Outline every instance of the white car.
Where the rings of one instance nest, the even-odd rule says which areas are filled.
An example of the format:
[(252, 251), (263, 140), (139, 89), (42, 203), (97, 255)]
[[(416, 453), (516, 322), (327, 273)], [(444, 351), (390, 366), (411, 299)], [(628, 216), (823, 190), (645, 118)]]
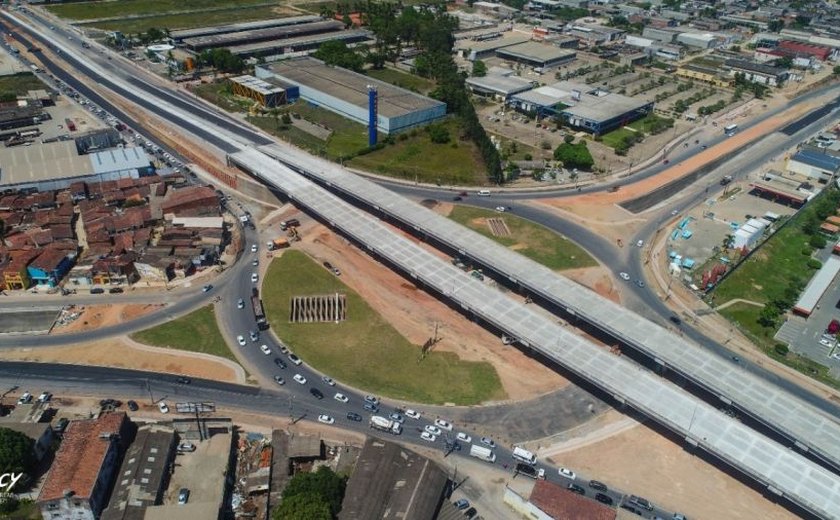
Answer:
[(299, 374), (295, 374), (293, 378), (294, 380), (300, 384), (306, 384), (307, 381), (305, 377)]
[(619, 275), (619, 277), (623, 280), (628, 281), (630, 280), (630, 276), (628, 273), (624, 272), (620, 272)]
[(335, 382), (332, 378), (325, 376), (323, 376), (322, 379), (323, 382), (330, 386), (335, 386), (336, 383)]
[(274, 378), (275, 382), (279, 385), (283, 385), (285, 384), (285, 380), (280, 376), (279, 375), (275, 375)]
[(331, 416), (323, 414), (322, 414), (318, 416), (318, 421), (325, 424), (332, 424), (336, 421)]
[(437, 440), (437, 436), (427, 431), (425, 431), (421, 433), (421, 438), (429, 442), (434, 442)]
[(40, 403), (45, 403), (50, 401), (52, 397), (52, 394), (48, 392), (42, 392), (44, 393), (40, 394), (37, 400)]
[(169, 413), (169, 408), (167, 404), (162, 401), (157, 404), (161, 413), (165, 414)]
[(252, 266), (257, 266), (259, 265), (259, 261), (258, 259), (254, 259), (252, 262)]
[(257, 244), (253, 244), (251, 247), (251, 251), (252, 253), (256, 253), (258, 250), (258, 248)]
[(245, 346), (246, 344), (246, 342), (244, 336), (240, 335), (237, 336), (237, 341), (240, 346)]
[(334, 399), (340, 402), (344, 403), (348, 403), (349, 401), (348, 397), (341, 393), (336, 393), (334, 397)]
[(448, 431), (452, 431), (453, 427), (454, 426), (450, 423), (442, 419), (437, 419), (436, 421), (435, 419), (435, 424), (442, 429)]
[(410, 409), (405, 410), (405, 415), (410, 418), (415, 419), (419, 419), (422, 417), (421, 416), (420, 412)]
[(253, 283), (257, 283), (258, 281), (258, 277), (257, 273), (252, 273), (251, 278), (251, 282)]
[(500, 212), (505, 212), (506, 210), (507, 209), (503, 206), (497, 206), (495, 209), (495, 211)]
[(644, 241), (642, 240), (638, 240), (635, 247), (642, 248), (644, 244)]
[(424, 429), (430, 434), (437, 436), (437, 435), (441, 435), (441, 431), (438, 427), (430, 425), (426, 425)]
[(270, 348), (266, 345), (265, 344), (260, 347), (260, 348), (262, 352), (266, 355), (270, 355), (272, 353)]
[(244, 299), (240, 298), (237, 302), (237, 308), (240, 309), (244, 309), (245, 305)]
[(471, 436), (463, 432), (459, 432), (456, 437), (458, 441), (460, 441), (466, 443), (471, 443), (472, 439)]
[(568, 469), (564, 468), (560, 467), (562, 468), (559, 468), (558, 473), (561, 477), (563, 477), (567, 478), (571, 480), (575, 480), (576, 476), (574, 472)]

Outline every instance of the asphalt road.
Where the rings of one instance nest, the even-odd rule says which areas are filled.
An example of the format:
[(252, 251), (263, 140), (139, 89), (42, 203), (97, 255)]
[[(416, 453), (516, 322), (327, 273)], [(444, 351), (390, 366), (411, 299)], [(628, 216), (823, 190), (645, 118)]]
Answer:
[[(442, 435), (432, 442), (422, 440), (419, 433), (432, 424), (431, 418), (412, 419), (405, 416), (402, 435), (393, 436), (370, 428), (366, 419), (370, 414), (361, 407), (363, 400), (338, 386), (330, 387), (325, 384), (316, 384), (326, 394), (322, 401), (312, 396), (289, 392), (283, 387), (265, 389), (202, 379), (192, 379), (190, 384), (180, 384), (176, 376), (124, 369), (21, 362), (2, 362), (0, 366), (0, 390), (5, 391), (14, 387), (31, 392), (46, 390), (56, 395), (91, 395), (148, 401), (152, 404), (166, 400), (174, 414), (174, 402), (212, 402), (217, 406), (249, 411), (266, 415), (287, 416), (295, 420), (316, 420), (319, 415), (326, 414), (333, 418), (338, 427), (390, 440), (438, 449), (446, 453)], [(497, 457), (496, 465), (512, 471), (515, 465), (510, 447), (498, 445), (493, 449)], [(565, 486), (572, 481), (559, 474), (559, 468), (546, 465), (538, 461), (534, 468), (544, 470), (546, 479)], [(590, 478), (578, 473), (573, 481), (583, 488), (586, 496), (593, 498), (596, 491), (589, 486)], [(670, 519), (674, 513), (657, 508), (644, 512), (643, 518), (652, 518), (657, 515)], [(458, 442), (460, 449), (451, 452), (448, 456), (468, 457), (470, 442)], [(611, 487), (604, 493), (617, 503), (626, 496), (624, 492)], [(332, 398), (335, 391), (345, 392), (351, 399), (346, 405)], [(365, 418), (359, 422), (346, 419), (347, 412), (355, 412)], [(455, 435), (461, 428), (453, 428), (452, 432), (444, 432), (452, 443), (456, 443)], [(383, 403), (380, 415), (388, 415), (393, 408)], [(472, 432), (467, 432), (474, 444), (478, 443), (478, 435)], [(291, 381), (288, 385), (299, 385)], [(521, 475), (516, 478), (528, 478)]]

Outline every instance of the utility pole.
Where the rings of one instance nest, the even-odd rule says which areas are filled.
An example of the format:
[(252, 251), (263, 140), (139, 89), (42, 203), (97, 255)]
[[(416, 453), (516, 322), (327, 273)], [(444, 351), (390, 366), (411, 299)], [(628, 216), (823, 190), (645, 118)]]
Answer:
[(147, 378), (146, 377), (145, 384), (146, 382), (146, 387), (149, 394), (150, 400), (150, 404), (154, 404), (154, 400), (150, 385), (149, 379)]

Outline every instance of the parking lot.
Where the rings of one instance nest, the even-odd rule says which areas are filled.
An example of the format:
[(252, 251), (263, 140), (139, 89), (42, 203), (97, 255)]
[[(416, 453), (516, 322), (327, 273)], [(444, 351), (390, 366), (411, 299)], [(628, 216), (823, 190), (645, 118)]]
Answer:
[(178, 504), (179, 489), (185, 488), (190, 490), (189, 503), (199, 503), (212, 502), (217, 504), (221, 502), (224, 481), (231, 449), (231, 435), (227, 433), (216, 433), (207, 441), (189, 440), (198, 447), (193, 453), (177, 453), (174, 465), (174, 471), (171, 477), (170, 484), (164, 496), (163, 505)]
[[(791, 351), (798, 353), (829, 367), (831, 376), (836, 378), (840, 377), (840, 349), (835, 338), (825, 334), (829, 323), (834, 319), (840, 320), (840, 286), (835, 279), (825, 292), (811, 315), (807, 318), (795, 315), (789, 316), (785, 322), (776, 333), (775, 339), (788, 345)], [(821, 254), (821, 261), (831, 254), (830, 247)]]

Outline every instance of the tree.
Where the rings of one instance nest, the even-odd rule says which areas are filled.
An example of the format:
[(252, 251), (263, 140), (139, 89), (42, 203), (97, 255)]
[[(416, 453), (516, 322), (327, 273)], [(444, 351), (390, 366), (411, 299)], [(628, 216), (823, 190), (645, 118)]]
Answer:
[(30, 474), (35, 464), (35, 460), (33, 452), (34, 441), (22, 433), (6, 428), (0, 427), (0, 474), (9, 473), (19, 473)]
[(331, 513), (329, 505), (321, 500), (321, 497), (314, 493), (307, 493), (298, 495), (294, 495), (286, 498), (284, 492), (284, 497), (278, 508), (273, 512), (273, 520), (331, 520), (334, 518)]
[(483, 61), (479, 60), (474, 60), (472, 68), (472, 77), (484, 77), (487, 73), (487, 69), (486, 65)]
[[(334, 518), (339, 513), (346, 485), (346, 478), (338, 475), (323, 465), (316, 472), (306, 473), (300, 473), (290, 480), (286, 488), (283, 492), (281, 505), (274, 513), (274, 518), (280, 520), (295, 519), (306, 520), (313, 519), (317, 520)], [(317, 516), (322, 514), (326, 511), (326, 516)], [(303, 516), (291, 516), (299, 513)]]
[(778, 315), (778, 311), (776, 307), (772, 305), (768, 304), (763, 307), (760, 313), (757, 321), (759, 325), (763, 327), (770, 328), (776, 326), (776, 319)]
[(349, 14), (345, 13), (342, 19), (342, 23), (344, 23), (345, 27), (345, 29), (349, 29), (353, 24), (353, 22)]
[(793, 65), (793, 59), (788, 56), (783, 56), (775, 60), (776, 66), (787, 69), (791, 68)]
[(840, 75), (840, 65), (837, 65), (833, 67), (832, 71), (834, 75)]
[(346, 42), (338, 40), (332, 40), (322, 43), (317, 51), (312, 56), (323, 61), (328, 65), (337, 66), (358, 72), (362, 72), (364, 64), (364, 58), (354, 50), (347, 47)]
[(779, 32), (783, 29), (785, 24), (783, 20), (772, 20), (768, 22), (768, 31), (771, 32)]
[(588, 149), (585, 142), (582, 141), (576, 144), (564, 143), (560, 144), (554, 151), (554, 156), (555, 160), (562, 162), (565, 168), (573, 168), (586, 170), (590, 170), (594, 165), (594, 161), (591, 154)]

